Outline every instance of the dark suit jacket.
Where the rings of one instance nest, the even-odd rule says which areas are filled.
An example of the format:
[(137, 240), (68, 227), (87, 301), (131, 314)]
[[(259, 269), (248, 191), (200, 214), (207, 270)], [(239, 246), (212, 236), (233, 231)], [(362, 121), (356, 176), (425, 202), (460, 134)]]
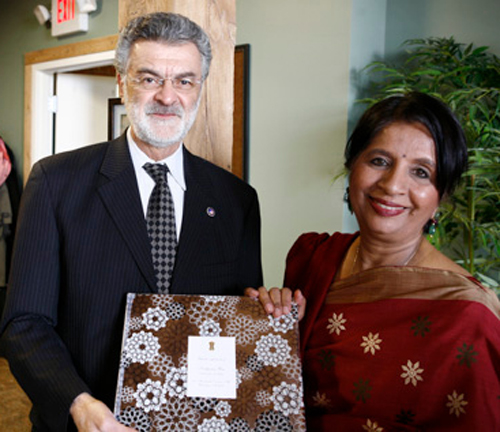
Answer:
[[(116, 385), (126, 292), (151, 293), (157, 290), (145, 220), (140, 200), (137, 183), (125, 136), (116, 140), (49, 157), (34, 166), (22, 200), (5, 312), (1, 328), (3, 348), (14, 374), (33, 402), (32, 420), (38, 430), (66, 431), (69, 407), (76, 396), (85, 390), (112, 407)], [(187, 189), (185, 196), (184, 216), (170, 293), (242, 295), (245, 286), (261, 286), (260, 217), (257, 195), (253, 188), (226, 171), (185, 151), (185, 173)], [(208, 206), (216, 210), (213, 218), (207, 214)]]

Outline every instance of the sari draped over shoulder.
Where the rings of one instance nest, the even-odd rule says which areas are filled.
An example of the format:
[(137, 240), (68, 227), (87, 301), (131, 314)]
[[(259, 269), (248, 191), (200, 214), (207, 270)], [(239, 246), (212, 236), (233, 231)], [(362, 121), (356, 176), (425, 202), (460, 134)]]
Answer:
[(306, 316), (301, 323), (301, 348), (303, 357), (305, 401), (308, 430), (317, 431), (500, 431), (500, 303), (494, 293), (471, 279), (450, 271), (412, 267), (378, 267), (354, 275), (346, 279), (333, 281), (344, 255), (355, 236), (336, 233), (332, 236), (313, 234), (302, 235), (291, 250), (287, 260), (285, 286), (302, 290), (308, 302)]

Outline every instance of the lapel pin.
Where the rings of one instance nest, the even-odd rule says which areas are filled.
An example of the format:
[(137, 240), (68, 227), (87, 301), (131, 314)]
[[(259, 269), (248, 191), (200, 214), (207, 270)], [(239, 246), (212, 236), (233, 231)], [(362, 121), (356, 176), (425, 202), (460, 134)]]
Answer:
[(210, 217), (215, 217), (216, 211), (215, 213), (215, 209), (211, 207), (208, 207), (206, 210), (207, 215)]

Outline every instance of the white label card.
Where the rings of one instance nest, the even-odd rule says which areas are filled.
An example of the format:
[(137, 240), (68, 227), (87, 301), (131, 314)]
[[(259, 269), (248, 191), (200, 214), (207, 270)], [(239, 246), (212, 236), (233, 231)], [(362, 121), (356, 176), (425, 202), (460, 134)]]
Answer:
[(211, 398), (232, 399), (236, 399), (236, 346), (234, 337), (212, 337), (188, 336), (187, 381), (187, 390), (186, 395), (189, 397), (204, 397)]

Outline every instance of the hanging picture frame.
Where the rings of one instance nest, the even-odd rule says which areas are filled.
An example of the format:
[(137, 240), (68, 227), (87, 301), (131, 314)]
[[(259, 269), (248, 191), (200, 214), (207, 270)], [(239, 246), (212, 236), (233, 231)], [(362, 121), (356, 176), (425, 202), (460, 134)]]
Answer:
[(108, 140), (114, 139), (121, 135), (129, 125), (130, 123), (126, 112), (125, 107), (120, 98), (109, 98), (108, 101)]

